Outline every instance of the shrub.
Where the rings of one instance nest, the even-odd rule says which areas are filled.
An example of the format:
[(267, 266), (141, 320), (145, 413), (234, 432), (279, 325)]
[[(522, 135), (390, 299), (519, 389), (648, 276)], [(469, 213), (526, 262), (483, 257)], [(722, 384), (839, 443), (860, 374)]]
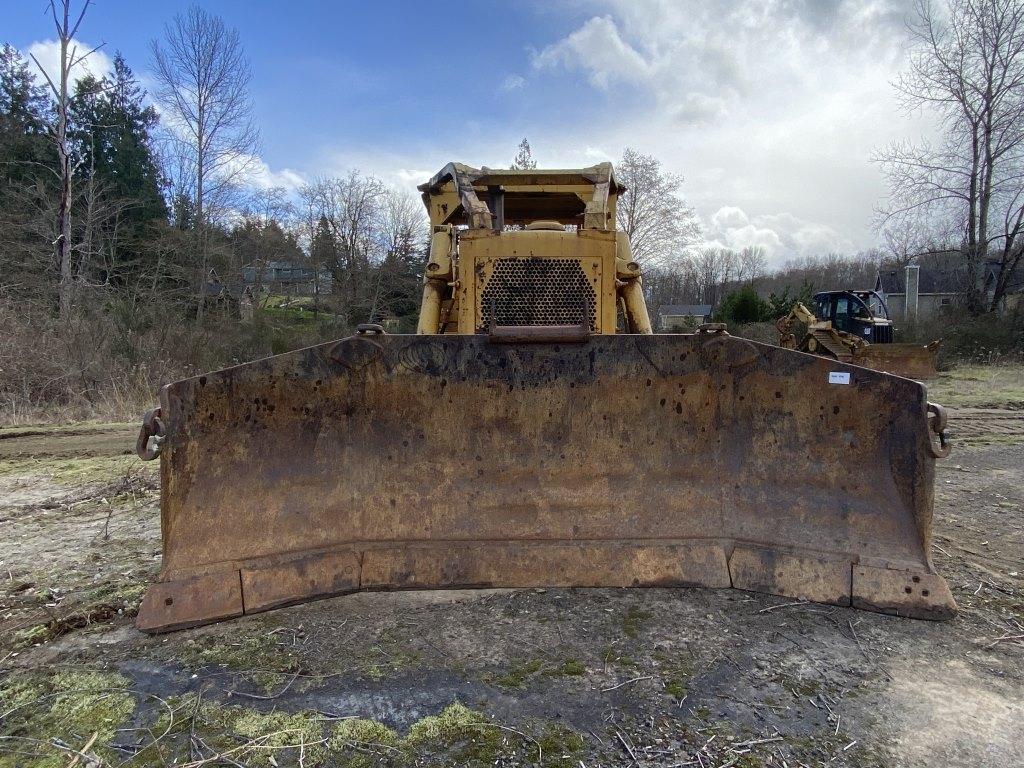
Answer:
[(769, 308), (767, 302), (760, 298), (752, 285), (745, 285), (725, 297), (715, 315), (716, 320), (727, 322), (742, 324), (756, 323), (769, 319)]

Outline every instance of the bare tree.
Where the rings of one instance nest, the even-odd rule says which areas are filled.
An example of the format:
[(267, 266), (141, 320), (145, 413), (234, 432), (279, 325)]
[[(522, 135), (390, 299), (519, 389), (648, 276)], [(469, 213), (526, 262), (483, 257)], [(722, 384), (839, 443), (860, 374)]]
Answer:
[(527, 138), (523, 138), (518, 147), (517, 153), (511, 165), (511, 170), (532, 170), (537, 167), (537, 163), (532, 154), (532, 150)]
[(383, 315), (399, 316), (415, 309), (415, 305), (410, 303), (410, 297), (419, 297), (422, 271), (428, 245), (429, 222), (422, 202), (416, 195), (389, 189), (384, 195), (379, 218), (379, 235), (385, 256), (378, 267), (377, 282), (369, 316), (371, 322)]
[(350, 326), (354, 322), (363, 322), (372, 303), (371, 266), (382, 259), (384, 249), (379, 233), (379, 224), (386, 188), (380, 180), (353, 170), (344, 178), (317, 178), (301, 191), (310, 221), (325, 220), (329, 226), (335, 247), (336, 261), (326, 265), (332, 273), (334, 298), (338, 312)]
[[(1024, 225), (1024, 5), (1018, 0), (949, 0), (945, 12), (928, 0), (918, 0), (916, 20), (911, 24), (912, 45), (910, 70), (895, 84), (908, 108), (929, 110), (938, 116), (944, 134), (938, 143), (896, 144), (879, 153), (891, 191), (891, 204), (881, 212), (884, 224), (907, 216), (944, 216), (956, 223), (966, 262), (967, 292), (975, 309), (996, 310), (1024, 253), (1020, 239)], [(986, 306), (979, 285), (982, 266), (989, 260), (997, 261), (1000, 272)]]
[(151, 46), (154, 74), (163, 117), (172, 135), (172, 142), (186, 162), (195, 210), (195, 227), (200, 266), (197, 319), (202, 320), (204, 306), (203, 293), (209, 269), (209, 255), (205, 233), (210, 216), (224, 200), (225, 196), (253, 166), (259, 135), (253, 121), (249, 90), (251, 70), (237, 31), (226, 27), (222, 19), (194, 6), (165, 25), (165, 42), (152, 41)]
[(72, 260), (71, 225), (72, 191), (74, 171), (72, 152), (68, 136), (70, 103), (70, 87), (72, 70), (82, 64), (98, 47), (81, 53), (73, 42), (92, 0), (85, 0), (76, 18), (72, 23), (71, 0), (50, 0), (49, 8), (60, 46), (60, 67), (56, 84), (33, 54), (32, 59), (46, 80), (55, 98), (56, 122), (52, 132), (58, 156), (59, 193), (57, 235), (54, 241), (55, 260), (59, 274), (58, 293), (59, 315), (62, 321), (66, 321), (71, 314), (74, 286), (74, 272)]
[(693, 265), (695, 272), (697, 290), (703, 302), (716, 307), (723, 293), (723, 287), (736, 277), (739, 261), (739, 257), (736, 252), (725, 248), (705, 247), (700, 250), (695, 257)]
[(696, 240), (700, 233), (699, 222), (693, 210), (678, 194), (683, 180), (679, 175), (665, 172), (656, 158), (627, 147), (615, 171), (616, 179), (627, 187), (627, 192), (619, 198), (617, 208), (618, 227), (629, 236), (634, 256), (645, 266), (663, 265), (682, 258), (684, 248)]
[(745, 282), (753, 282), (760, 278), (765, 272), (767, 264), (767, 257), (765, 249), (760, 246), (747, 246), (741, 250), (737, 258), (737, 269), (736, 276), (738, 280)]

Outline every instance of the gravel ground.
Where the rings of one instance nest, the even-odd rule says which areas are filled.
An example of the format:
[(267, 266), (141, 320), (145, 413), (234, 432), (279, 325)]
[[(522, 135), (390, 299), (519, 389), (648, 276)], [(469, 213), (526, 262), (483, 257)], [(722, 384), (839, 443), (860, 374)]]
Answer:
[(955, 453), (938, 467), (934, 558), (961, 607), (957, 619), (941, 623), (921, 622), (731, 590), (679, 589), (538, 589), (354, 594), (156, 638), (139, 633), (130, 623), (142, 591), (160, 567), (158, 492), (154, 468), (131, 457), (135, 425), (84, 425), (0, 430), (0, 766), (78, 765), (489, 765), (898, 766), (1019, 766), (1024, 723), (1024, 368), (966, 369), (944, 375), (931, 390), (950, 406)]

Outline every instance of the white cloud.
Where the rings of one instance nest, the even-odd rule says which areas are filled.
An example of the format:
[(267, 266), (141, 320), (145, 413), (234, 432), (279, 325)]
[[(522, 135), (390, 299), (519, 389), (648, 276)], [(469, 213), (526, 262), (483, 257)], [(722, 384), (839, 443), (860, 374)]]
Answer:
[(289, 192), (297, 190), (306, 183), (306, 179), (296, 171), (286, 168), (275, 171), (259, 156), (250, 156), (245, 160), (247, 167), (246, 177), (250, 186), (260, 189), (282, 188)]
[(606, 89), (616, 83), (644, 80), (650, 72), (650, 67), (641, 54), (621, 38), (617, 25), (611, 16), (591, 18), (579, 29), (534, 55), (533, 64), (536, 69), (550, 69), (563, 66), (571, 70), (581, 70), (587, 73), (590, 80), (596, 87)]
[(431, 171), (420, 169), (414, 169), (400, 168), (388, 174), (396, 179), (399, 184), (410, 189), (429, 180), (440, 168)]
[(854, 245), (834, 229), (825, 224), (807, 221), (788, 213), (759, 215), (751, 217), (742, 209), (735, 206), (723, 206), (713, 213), (705, 222), (703, 242), (696, 247), (709, 246), (727, 248), (738, 251), (750, 246), (758, 246), (764, 249), (770, 264), (777, 265), (794, 256), (810, 255), (849, 251)]
[(503, 79), (501, 87), (502, 91), (512, 91), (521, 89), (525, 86), (526, 82), (525, 78), (517, 74), (509, 74)]
[[(902, 114), (890, 83), (907, 64), (906, 15), (913, 10), (913, 0), (849, 0), (845, 2), (749, 2), (741, 0), (596, 0), (594, 15), (574, 31), (541, 47), (532, 57), (536, 74), (531, 87), (542, 89), (549, 73), (574, 74), (607, 97), (610, 107), (603, 118), (573, 128), (571, 137), (528, 130), (532, 142), (548, 157), (556, 154), (583, 165), (588, 159), (582, 147), (611, 147), (616, 155), (627, 145), (660, 158), (667, 169), (685, 175), (683, 194), (706, 220), (725, 208), (737, 208), (749, 215), (749, 223), (728, 229), (730, 242), (771, 245), (781, 254), (836, 248), (857, 249), (876, 244), (871, 214), (885, 192), (879, 170), (869, 161), (873, 150), (894, 140), (932, 135), (935, 125), (927, 116)], [(783, 213), (791, 213), (800, 223), (769, 220)]]
[[(39, 84), (45, 84), (45, 79), (35, 64), (32, 57), (36, 59), (54, 84), (59, 87), (60, 65), (61, 60), (60, 49), (60, 42), (55, 40), (46, 40), (30, 43), (25, 52), (25, 58), (32, 63), (32, 72)], [(97, 78), (101, 78), (113, 72), (113, 61), (101, 50), (95, 50), (73, 68), (69, 74), (73, 83), (90, 74)], [(71, 40), (69, 47), (69, 55), (73, 50), (75, 58), (93, 50), (95, 46), (80, 40)]]

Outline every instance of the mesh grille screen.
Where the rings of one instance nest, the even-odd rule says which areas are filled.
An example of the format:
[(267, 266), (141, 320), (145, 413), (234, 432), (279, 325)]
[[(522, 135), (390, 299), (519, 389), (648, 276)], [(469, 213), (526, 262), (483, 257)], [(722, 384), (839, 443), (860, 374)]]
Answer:
[(589, 311), (590, 331), (596, 332), (597, 305), (595, 292), (579, 261), (574, 259), (556, 259), (532, 257), (527, 259), (502, 258), (495, 261), (493, 271), (482, 292), (481, 323), (480, 332), (486, 331), (493, 314), (497, 325), (517, 326), (578, 325), (583, 318), (585, 303)]

